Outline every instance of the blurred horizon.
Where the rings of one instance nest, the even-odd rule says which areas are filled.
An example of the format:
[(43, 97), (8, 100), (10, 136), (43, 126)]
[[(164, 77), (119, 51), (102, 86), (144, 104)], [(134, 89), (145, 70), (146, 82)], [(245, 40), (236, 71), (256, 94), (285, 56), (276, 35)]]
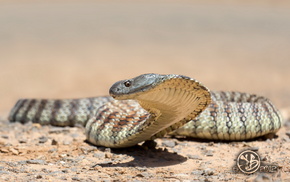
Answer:
[(0, 85), (0, 98), (2, 102), (0, 106), (0, 117), (6, 117), (18, 98), (74, 98), (107, 95), (110, 85), (119, 80), (133, 77), (148, 72), (180, 74), (192, 77), (200, 81), (211, 90), (230, 90), (254, 93), (268, 97), (280, 108), (290, 107), (290, 87), (287, 80), (290, 76), (289, 70), (290, 66), (290, 7), (288, 1), (260, 1), (236, 2), (224, 1), (220, 2), (212, 1), (144, 1), (140, 2), (126, 1), (121, 2), (113, 1), (94, 1), (70, 2), (62, 1), (44, 2), (32, 1), (0, 1), (0, 8)]

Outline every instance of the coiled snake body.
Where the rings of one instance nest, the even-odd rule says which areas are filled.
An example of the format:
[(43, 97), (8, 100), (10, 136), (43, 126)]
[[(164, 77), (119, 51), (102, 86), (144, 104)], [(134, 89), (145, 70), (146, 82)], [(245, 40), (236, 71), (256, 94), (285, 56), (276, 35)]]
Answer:
[(9, 121), (18, 121), (24, 123), (30, 121), (42, 124), (49, 124), (59, 126), (72, 126), (80, 124), (85, 126), (87, 139), (91, 143), (96, 145), (116, 148), (133, 146), (140, 142), (157, 138), (168, 134), (215, 140), (245, 140), (277, 132), (281, 125), (282, 120), (280, 115), (268, 99), (260, 96), (237, 92), (211, 92), (199, 82), (186, 76), (176, 75), (145, 74), (134, 78), (117, 82), (110, 88), (110, 96), (79, 99), (49, 100), (45, 99), (23, 99), (19, 100), (11, 111), (9, 117)]

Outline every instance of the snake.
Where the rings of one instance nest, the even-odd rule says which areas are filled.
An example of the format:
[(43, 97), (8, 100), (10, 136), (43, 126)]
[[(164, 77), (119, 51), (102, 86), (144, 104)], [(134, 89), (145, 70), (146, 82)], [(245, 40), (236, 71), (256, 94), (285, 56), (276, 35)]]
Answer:
[(270, 101), (265, 97), (247, 93), (226, 91), (211, 91), (200, 82), (187, 76), (172, 74), (167, 75), (150, 73), (141, 75), (133, 78), (119, 81), (112, 85), (109, 91), (110, 96), (104, 96), (74, 99), (19, 99), (11, 111), (8, 118), (12, 122), (18, 122), (25, 123), (29, 122), (38, 123), (42, 125), (67, 126), (72, 126), (81, 125), (85, 127), (87, 141), (93, 145), (114, 148), (119, 148), (130, 147), (142, 142), (162, 137), (166, 135), (191, 137), (208, 140), (229, 141), (242, 141), (251, 139), (270, 134), (275, 134), (281, 128), (282, 120), (280, 113)]

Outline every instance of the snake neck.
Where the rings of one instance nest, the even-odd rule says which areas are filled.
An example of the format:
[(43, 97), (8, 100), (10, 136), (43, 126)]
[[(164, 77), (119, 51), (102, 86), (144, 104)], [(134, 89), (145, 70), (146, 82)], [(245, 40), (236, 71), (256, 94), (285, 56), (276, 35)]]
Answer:
[[(151, 126), (153, 131), (153, 135), (161, 131), (186, 118), (186, 123), (190, 120), (195, 117), (204, 110), (211, 101), (210, 93), (207, 88), (203, 86), (195, 80), (191, 79), (186, 79), (182, 78), (175, 78), (164, 81), (164, 83), (146, 93), (140, 94), (136, 99), (142, 107), (148, 111), (151, 115), (149, 122), (151, 122), (155, 124)], [(150, 123), (149, 124), (150, 129)]]

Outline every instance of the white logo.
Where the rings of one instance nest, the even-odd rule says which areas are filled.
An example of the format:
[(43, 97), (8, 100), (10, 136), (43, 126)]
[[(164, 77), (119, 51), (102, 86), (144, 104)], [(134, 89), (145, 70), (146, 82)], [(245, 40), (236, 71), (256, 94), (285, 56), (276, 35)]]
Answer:
[(260, 157), (256, 152), (249, 150), (247, 150), (240, 153), (237, 159), (237, 166), (241, 172), (245, 173), (246, 174), (252, 174), (256, 172), (260, 167), (261, 164)]

